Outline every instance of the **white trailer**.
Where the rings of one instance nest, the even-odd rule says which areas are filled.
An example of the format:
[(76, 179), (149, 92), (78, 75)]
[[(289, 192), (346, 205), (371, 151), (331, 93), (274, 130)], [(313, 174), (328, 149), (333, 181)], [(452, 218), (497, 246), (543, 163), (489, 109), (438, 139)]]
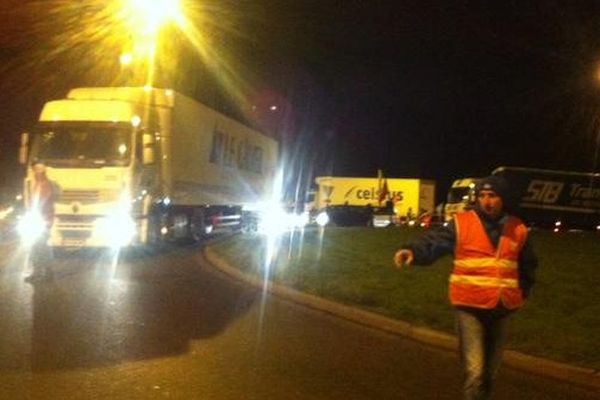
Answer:
[(244, 208), (271, 195), (272, 185), (278, 160), (278, 143), (271, 138), (172, 90), (134, 87), (73, 88), (64, 99), (46, 102), (34, 131), (22, 135), (20, 159), (27, 167), (24, 189), (25, 197), (29, 196), (32, 178), (31, 163), (39, 160), (47, 164), (47, 175), (63, 189), (56, 206), (56, 216), (50, 239), (51, 246), (99, 247), (146, 244), (165, 239), (198, 239), (216, 229), (226, 227), (237, 227), (246, 222)]

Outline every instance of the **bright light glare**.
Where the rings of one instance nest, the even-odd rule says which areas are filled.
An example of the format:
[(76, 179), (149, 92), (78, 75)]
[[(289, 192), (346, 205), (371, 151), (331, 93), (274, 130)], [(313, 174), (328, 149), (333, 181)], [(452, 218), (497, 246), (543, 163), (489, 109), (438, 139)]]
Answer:
[(19, 221), (17, 225), (17, 230), (21, 238), (21, 241), (26, 245), (32, 245), (42, 235), (46, 228), (46, 223), (39, 211), (34, 209), (25, 214)]
[(301, 229), (307, 225), (309, 221), (308, 213), (297, 214), (293, 212), (288, 212), (283, 209), (278, 204), (273, 207), (269, 207), (261, 214), (258, 230), (261, 233), (268, 235), (277, 235), (289, 230), (298, 228)]
[(315, 220), (318, 225), (320, 226), (324, 226), (328, 224), (330, 220), (329, 215), (325, 212), (323, 211), (318, 214)]
[(190, 25), (187, 20), (180, 0), (116, 0), (121, 2), (118, 20), (123, 21), (122, 41), (125, 55), (121, 57), (121, 65), (128, 66), (134, 62), (146, 65), (147, 73), (147, 82), (153, 82), (154, 69), (157, 54), (164, 52), (164, 45), (161, 47), (161, 32), (167, 25), (172, 24), (184, 32)]
[[(181, 71), (179, 52), (184, 41), (194, 40), (193, 47), (209, 47), (213, 26), (224, 31), (231, 21), (215, 21), (215, 13), (229, 13), (228, 5), (211, 5), (189, 0), (102, 0), (68, 1), (49, 0), (45, 1), (27, 1), (10, 11), (9, 16), (20, 17), (14, 22), (28, 22), (15, 31), (8, 29), (7, 43), (19, 43), (24, 38), (29, 38), (31, 42), (27, 54), (18, 58), (20, 68), (32, 73), (61, 64), (64, 56), (77, 61), (69, 64), (69, 73), (82, 77), (82, 81), (89, 82), (91, 86), (138, 85), (149, 80), (153, 75), (150, 68), (175, 74)], [(40, 17), (28, 19), (29, 15)], [(212, 47), (211, 52), (219, 50)]]
[(280, 208), (276, 206), (275, 208), (268, 207), (260, 214), (262, 214), (259, 219), (258, 230), (259, 233), (264, 234), (268, 236), (276, 236), (280, 234), (285, 230), (286, 226), (286, 215), (284, 211)]
[(0, 210), (0, 220), (3, 220), (14, 211), (14, 207), (10, 206), (12, 207), (8, 207), (2, 210)]
[(258, 231), (263, 234), (272, 239), (279, 235), (284, 229), (285, 221), (285, 213), (281, 206), (281, 196), (283, 185), (283, 172), (279, 170), (273, 181), (272, 193), (271, 194), (270, 199), (263, 203), (255, 205), (258, 209), (259, 216)]
[(129, 53), (125, 53), (120, 56), (120, 61), (121, 65), (126, 66), (131, 65), (133, 61), (133, 55)]
[(130, 215), (131, 207), (131, 201), (124, 195), (118, 205), (114, 210), (105, 217), (97, 220), (94, 225), (94, 234), (103, 239), (113, 248), (118, 248), (130, 244), (135, 234), (136, 229), (136, 225)]
[(109, 247), (118, 248), (130, 244), (135, 232), (135, 222), (129, 217), (120, 216), (116, 213), (96, 221), (94, 228), (95, 234), (105, 240), (111, 246)]
[(178, 0), (128, 0), (124, 6), (130, 12), (132, 26), (137, 33), (152, 35), (156, 34), (163, 26), (172, 21), (181, 24), (184, 20), (184, 15), (182, 11), (181, 2)]
[(123, 20), (125, 20), (130, 34), (134, 40), (135, 52), (146, 57), (153, 57), (155, 52), (160, 31), (163, 27), (172, 22), (181, 27), (187, 25), (184, 13), (181, 4), (180, 0), (123, 0), (122, 11)]
[(299, 214), (293, 213), (290, 214), (290, 221), (293, 227), (297, 228), (301, 228), (306, 226), (309, 222), (310, 218), (309, 217), (309, 213), (306, 211), (303, 212)]

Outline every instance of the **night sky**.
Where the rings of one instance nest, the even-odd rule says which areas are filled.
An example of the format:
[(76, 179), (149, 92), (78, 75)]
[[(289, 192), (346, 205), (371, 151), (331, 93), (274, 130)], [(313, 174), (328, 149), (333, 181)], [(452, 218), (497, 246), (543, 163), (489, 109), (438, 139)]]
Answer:
[[(436, 179), (444, 190), (453, 177), (486, 174), (501, 164), (599, 172), (597, 148), (600, 124), (600, 2), (548, 1), (307, 1), (201, 2), (206, 9), (215, 9), (214, 30), (222, 29), (217, 40), (227, 58), (248, 103), (243, 107), (211, 73), (189, 50), (180, 53), (175, 70), (186, 77), (171, 85), (231, 115), (242, 115), (247, 104), (278, 104), (285, 117), (271, 116), (270, 125), (277, 127), (292, 174), (306, 181), (317, 175), (375, 176), (379, 168), (389, 177), (418, 177)], [(13, 182), (19, 133), (33, 123), (44, 100), (62, 96), (70, 86), (114, 84), (114, 68), (98, 70), (82, 61), (86, 58), (85, 43), (65, 47), (51, 37), (77, 28), (77, 18), (63, 18), (53, 10), (51, 27), (39, 28), (52, 1), (10, 1), (2, 2), (0, 37), (0, 133), (1, 185)], [(105, 51), (106, 58), (117, 60), (118, 55)], [(194, 86), (186, 83), (193, 74)]]

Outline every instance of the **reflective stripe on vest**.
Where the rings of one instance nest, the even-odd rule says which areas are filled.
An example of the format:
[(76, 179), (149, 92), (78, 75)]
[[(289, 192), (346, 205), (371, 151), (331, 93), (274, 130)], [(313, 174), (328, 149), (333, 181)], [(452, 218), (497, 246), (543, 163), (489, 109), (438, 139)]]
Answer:
[(527, 237), (527, 229), (520, 220), (514, 217), (509, 217), (505, 225), (497, 247), (493, 246), (480, 219), (473, 210), (455, 215), (456, 237), (456, 245), (454, 269), (450, 278), (450, 299), (453, 305), (490, 309), (496, 307), (500, 301), (507, 309), (514, 309), (520, 307), (523, 303), (522, 293), (519, 287), (518, 257)]
[(512, 288), (518, 288), (518, 281), (514, 279), (506, 279), (491, 277), (469, 276), (462, 275), (452, 274), (450, 280), (451, 283), (458, 284), (468, 284), (482, 286), (496, 287), (505, 288), (503, 287)]

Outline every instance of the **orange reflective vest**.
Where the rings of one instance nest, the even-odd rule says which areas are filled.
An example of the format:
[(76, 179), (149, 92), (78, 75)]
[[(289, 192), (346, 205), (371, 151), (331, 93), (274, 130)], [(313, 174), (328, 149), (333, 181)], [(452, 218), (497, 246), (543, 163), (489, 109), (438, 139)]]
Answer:
[(479, 217), (474, 211), (455, 214), (456, 244), (454, 268), (450, 278), (450, 301), (455, 306), (465, 306), (486, 309), (493, 309), (501, 302), (506, 309), (515, 309), (521, 307), (524, 302), (522, 292), (519, 286), (519, 279), (518, 260), (520, 252), (526, 241), (528, 231), (522, 221), (515, 217), (509, 217), (505, 225), (497, 247), (492, 244)]

